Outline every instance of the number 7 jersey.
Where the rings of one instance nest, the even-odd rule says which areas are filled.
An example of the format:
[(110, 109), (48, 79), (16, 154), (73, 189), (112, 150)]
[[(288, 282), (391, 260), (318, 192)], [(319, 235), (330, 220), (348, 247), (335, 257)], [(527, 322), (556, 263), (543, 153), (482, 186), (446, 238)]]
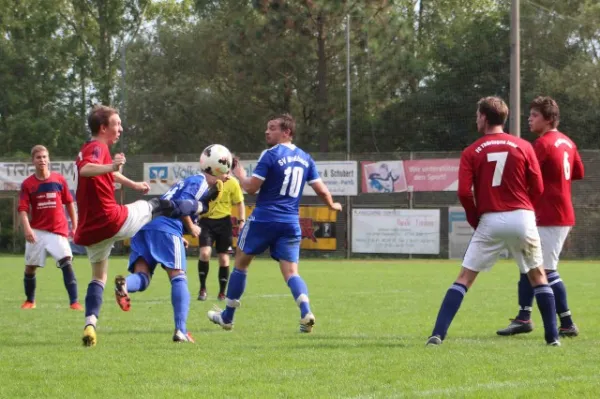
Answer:
[(531, 144), (525, 140), (505, 133), (486, 134), (464, 150), (460, 160), (458, 196), (465, 209), (470, 224), (476, 226), (478, 218), (484, 213), (511, 211), (519, 209), (530, 210), (534, 209), (533, 205), (544, 191), (540, 167), (533, 148)]
[(312, 184), (320, 179), (315, 163), (309, 154), (292, 144), (279, 144), (267, 150), (263, 151), (253, 172), (253, 176), (264, 181), (258, 194), (256, 205), (249, 220), (264, 222), (299, 222), (299, 204), (305, 184), (306, 183)]

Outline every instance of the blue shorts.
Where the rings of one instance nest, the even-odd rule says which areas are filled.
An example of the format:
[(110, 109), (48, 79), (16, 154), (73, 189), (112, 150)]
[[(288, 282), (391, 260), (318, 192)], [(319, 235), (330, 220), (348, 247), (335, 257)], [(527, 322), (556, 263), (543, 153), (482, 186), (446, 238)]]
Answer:
[(248, 255), (255, 255), (263, 253), (269, 247), (271, 257), (277, 261), (282, 260), (297, 263), (299, 259), (301, 236), (301, 231), (299, 223), (259, 222), (248, 220), (244, 226), (238, 238), (238, 248)]
[(153, 273), (158, 263), (167, 268), (186, 271), (186, 253), (182, 237), (161, 231), (151, 230), (140, 230), (131, 238), (131, 251), (128, 270), (132, 273), (134, 272), (134, 264), (139, 257), (143, 258), (150, 267), (151, 272)]

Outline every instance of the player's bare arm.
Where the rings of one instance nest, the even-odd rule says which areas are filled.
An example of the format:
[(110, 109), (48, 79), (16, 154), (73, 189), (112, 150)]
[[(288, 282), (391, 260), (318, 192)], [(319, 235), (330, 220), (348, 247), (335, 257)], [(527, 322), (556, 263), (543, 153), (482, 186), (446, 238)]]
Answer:
[(199, 226), (193, 223), (193, 222), (190, 216), (185, 216), (181, 218), (183, 224), (187, 232), (188, 231), (189, 232), (191, 236), (195, 238), (199, 237), (199, 236), (201, 230)]
[(126, 187), (134, 190), (139, 191), (145, 194), (150, 191), (150, 185), (146, 182), (135, 182), (131, 180), (119, 172), (114, 172), (113, 175), (115, 182), (119, 183)]
[(233, 170), (233, 174), (239, 179), (240, 185), (247, 193), (252, 195), (256, 194), (259, 190), (263, 183), (263, 180), (253, 176), (249, 178), (245, 170), (239, 161), (237, 161), (235, 169)]
[(333, 199), (326, 185), (322, 181), (318, 180), (310, 184), (316, 194), (320, 197), (324, 204), (328, 206), (330, 210), (338, 211), (342, 211), (342, 205), (337, 202), (333, 202)]
[(237, 208), (239, 217), (238, 219), (239, 221), (238, 225), (240, 229), (242, 228), (244, 224), (246, 219), (245, 210), (245, 205), (244, 201), (238, 202), (240, 203), (235, 204)]
[(66, 204), (67, 211), (70, 219), (72, 223), (72, 230), (74, 233), (77, 229), (78, 225), (78, 219), (76, 210), (75, 206), (73, 202)]
[(20, 211), (19, 213), (19, 217), (24, 230), (24, 235), (27, 242), (31, 243), (35, 243), (36, 241), (36, 237), (34, 232), (30, 225), (28, 213), (25, 211)]

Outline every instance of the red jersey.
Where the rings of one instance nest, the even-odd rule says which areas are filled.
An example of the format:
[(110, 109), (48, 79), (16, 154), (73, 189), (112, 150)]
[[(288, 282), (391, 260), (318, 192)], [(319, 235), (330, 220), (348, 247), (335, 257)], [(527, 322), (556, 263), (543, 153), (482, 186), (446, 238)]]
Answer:
[(55, 172), (51, 172), (49, 177), (44, 180), (38, 179), (35, 174), (30, 176), (23, 181), (21, 187), (18, 211), (30, 212), (30, 224), (32, 228), (51, 232), (62, 236), (67, 237), (69, 232), (67, 219), (62, 205), (74, 202), (65, 179), (61, 174)]
[(571, 188), (571, 181), (584, 178), (584, 167), (576, 146), (569, 137), (558, 131), (553, 130), (545, 133), (534, 142), (534, 147), (540, 166), (544, 183), (544, 191), (541, 197), (535, 204), (536, 217), (538, 226), (573, 226), (576, 222), (572, 203)]
[(112, 173), (105, 174), (92, 177), (82, 177), (79, 173), (82, 167), (89, 163), (98, 164), (112, 164), (112, 158), (107, 145), (99, 141), (93, 140), (85, 143), (82, 147), (76, 160), (76, 164), (78, 175), (76, 197), (78, 209), (79, 225), (74, 237), (75, 244), (89, 246), (115, 236), (124, 223), (128, 215), (128, 209), (116, 202), (114, 192), (114, 178)]
[(543, 191), (543, 183), (539, 164), (532, 146), (529, 142), (506, 133), (486, 134), (463, 151), (460, 159), (458, 196), (466, 212), (467, 218), (472, 227), (476, 228), (480, 216), (485, 213), (509, 211), (521, 209), (528, 210), (534, 210), (533, 205), (538, 199)]

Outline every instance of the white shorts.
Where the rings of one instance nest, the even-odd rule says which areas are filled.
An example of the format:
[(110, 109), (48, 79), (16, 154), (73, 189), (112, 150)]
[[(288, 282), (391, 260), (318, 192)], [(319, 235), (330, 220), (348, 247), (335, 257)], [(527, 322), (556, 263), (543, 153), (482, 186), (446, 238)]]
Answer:
[(33, 229), (36, 239), (35, 243), (26, 242), (25, 253), (25, 264), (29, 266), (36, 266), (43, 267), (46, 262), (46, 257), (47, 251), (54, 258), (58, 266), (58, 261), (66, 257), (72, 257), (72, 251), (68, 239), (65, 237), (48, 231)]
[(540, 238), (538, 231), (534, 212), (527, 210), (517, 210), (508, 212), (488, 213), (481, 216), (479, 224), (472, 237), (465, 254), (462, 267), (478, 272), (490, 270), (496, 262), (500, 253), (507, 248), (516, 261), (521, 273), (526, 273), (533, 269), (542, 266), (543, 260)]
[(131, 237), (137, 233), (143, 226), (152, 220), (152, 209), (148, 202), (143, 200), (139, 200), (131, 204), (127, 204), (128, 212), (127, 218), (119, 231), (112, 237), (90, 246), (85, 247), (87, 252), (88, 257), (91, 263), (96, 263), (108, 259), (115, 242)]
[(541, 240), (544, 268), (548, 270), (557, 270), (559, 258), (561, 252), (565, 241), (571, 229), (571, 226), (540, 226), (538, 229)]

